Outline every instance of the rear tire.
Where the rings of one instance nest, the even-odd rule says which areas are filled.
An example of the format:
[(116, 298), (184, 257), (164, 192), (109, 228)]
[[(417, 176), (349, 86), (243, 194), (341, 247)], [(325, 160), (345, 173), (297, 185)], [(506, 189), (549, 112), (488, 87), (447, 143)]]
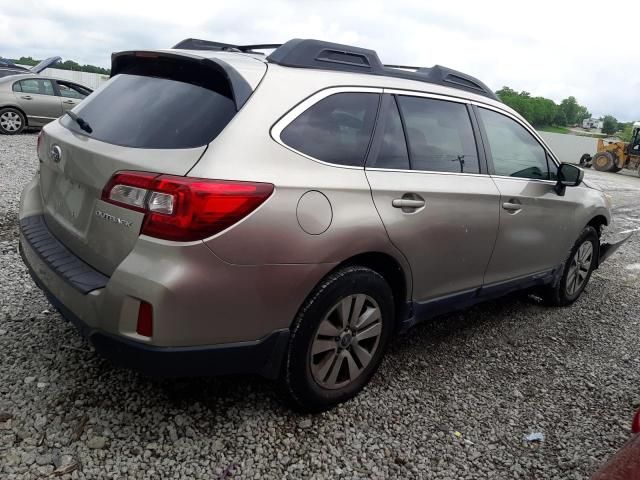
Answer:
[(592, 164), (596, 170), (606, 172), (611, 172), (616, 166), (615, 162), (615, 158), (611, 152), (598, 152), (593, 158)]
[(0, 109), (0, 134), (11, 135), (22, 133), (26, 125), (26, 120), (21, 111), (11, 107)]
[(577, 300), (584, 290), (589, 281), (591, 275), (597, 264), (599, 252), (599, 238), (597, 232), (592, 226), (588, 226), (581, 233), (571, 250), (564, 264), (562, 277), (556, 286), (548, 286), (543, 289), (542, 296), (546, 304), (553, 306), (566, 306), (571, 304)]
[(286, 402), (296, 410), (306, 412), (318, 412), (326, 410), (353, 397), (368, 383), (380, 364), (394, 328), (394, 304), (392, 292), (386, 280), (378, 273), (366, 267), (351, 266), (330, 274), (312, 292), (300, 310), (292, 326), (290, 340), (280, 380), (281, 392)]

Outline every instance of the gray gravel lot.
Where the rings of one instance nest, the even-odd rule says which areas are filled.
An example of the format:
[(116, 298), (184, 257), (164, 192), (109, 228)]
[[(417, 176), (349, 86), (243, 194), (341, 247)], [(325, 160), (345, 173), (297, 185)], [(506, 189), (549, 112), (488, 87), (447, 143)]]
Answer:
[[(306, 478), (583, 479), (627, 440), (633, 410), (640, 405), (640, 295), (637, 288), (640, 278), (639, 237), (633, 239), (593, 276), (585, 294), (572, 308), (548, 309), (522, 294), (486, 304), (420, 326), (394, 342), (384, 364), (368, 388), (353, 401), (318, 416), (298, 416), (280, 405), (270, 383), (253, 377), (156, 381), (113, 367), (93, 354), (88, 344), (55, 312), (32, 282), (17, 252), (19, 191), (37, 169), (34, 133), (0, 138), (0, 477), (4, 479), (37, 478), (60, 472), (62, 478)], [(618, 232), (640, 228), (640, 177), (588, 172), (587, 177), (605, 187), (614, 197)], [(542, 431), (546, 441), (528, 445), (523, 436)]]

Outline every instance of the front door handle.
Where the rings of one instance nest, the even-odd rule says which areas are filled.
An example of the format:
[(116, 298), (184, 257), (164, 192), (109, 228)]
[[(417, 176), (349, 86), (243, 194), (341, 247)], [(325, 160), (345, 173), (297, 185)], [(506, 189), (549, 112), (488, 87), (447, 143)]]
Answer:
[(33, 98), (29, 95), (24, 95), (22, 96), (21, 97), (21, 98), (26, 100), (30, 100)]
[(64, 101), (63, 102), (63, 103), (68, 104), (74, 104), (76, 103), (72, 100), (66, 100)]

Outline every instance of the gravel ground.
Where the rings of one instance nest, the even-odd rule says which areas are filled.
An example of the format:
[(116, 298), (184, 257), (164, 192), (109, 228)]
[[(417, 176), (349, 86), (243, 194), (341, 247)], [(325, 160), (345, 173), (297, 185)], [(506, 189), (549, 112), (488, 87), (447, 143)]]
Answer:
[[(17, 253), (18, 229), (16, 219), (20, 189), (32, 176), (38, 164), (34, 156), (35, 134), (0, 138), (0, 478), (34, 478), (55, 474), (65, 478), (298, 478), (583, 479), (627, 440), (633, 411), (640, 403), (639, 315), (640, 239), (634, 238), (593, 276), (587, 291), (572, 308), (546, 309), (530, 297), (516, 296), (486, 304), (420, 326), (394, 342), (384, 364), (368, 388), (353, 401), (318, 416), (298, 416), (279, 404), (270, 383), (256, 378), (156, 381), (114, 367), (94, 355), (86, 342), (55, 312), (32, 282)], [(588, 177), (604, 186), (614, 197), (618, 232), (639, 228), (640, 177), (587, 172)], [(542, 443), (526, 443), (522, 437), (538, 431), (546, 435)]]

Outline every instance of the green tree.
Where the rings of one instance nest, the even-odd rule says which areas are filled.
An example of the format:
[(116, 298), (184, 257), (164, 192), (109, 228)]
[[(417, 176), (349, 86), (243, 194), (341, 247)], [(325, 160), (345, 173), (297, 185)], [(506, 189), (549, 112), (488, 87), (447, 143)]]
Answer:
[(579, 106), (575, 97), (571, 96), (562, 101), (559, 108), (563, 111), (568, 124), (571, 125), (577, 123), (577, 118), (578, 110)]
[(631, 122), (624, 124), (624, 127), (619, 135), (622, 141), (626, 142), (630, 142), (632, 138), (633, 126), (632, 122)]
[[(86, 65), (81, 65), (74, 61), (69, 60), (57, 64), (52, 68), (75, 71), (80, 71), (99, 74), (106, 75), (110, 75), (110, 70), (92, 65), (84, 64)], [(21, 57), (17, 60), (14, 60), (14, 63), (30, 66), (36, 66), (41, 60), (36, 60), (31, 57)]]
[(613, 135), (617, 130), (618, 123), (616, 118), (610, 115), (606, 115), (604, 118), (603, 122), (602, 133), (609, 135)]
[(496, 92), (496, 93), (503, 102), (515, 110), (534, 126), (539, 127), (551, 125), (563, 126), (581, 123), (584, 118), (589, 118), (590, 114), (586, 107), (579, 105), (575, 97), (571, 96), (563, 100), (561, 104), (557, 105), (553, 100), (542, 97), (532, 97), (530, 93), (526, 91), (518, 92), (509, 87), (505, 86)]
[(559, 126), (566, 126), (567, 124), (567, 120), (565, 114), (563, 110), (559, 108), (557, 108), (555, 117), (554, 118), (553, 124)]
[(577, 111), (575, 121), (576, 119), (576, 123), (581, 124), (584, 119), (587, 119), (591, 117), (591, 114), (585, 106), (579, 105)]

